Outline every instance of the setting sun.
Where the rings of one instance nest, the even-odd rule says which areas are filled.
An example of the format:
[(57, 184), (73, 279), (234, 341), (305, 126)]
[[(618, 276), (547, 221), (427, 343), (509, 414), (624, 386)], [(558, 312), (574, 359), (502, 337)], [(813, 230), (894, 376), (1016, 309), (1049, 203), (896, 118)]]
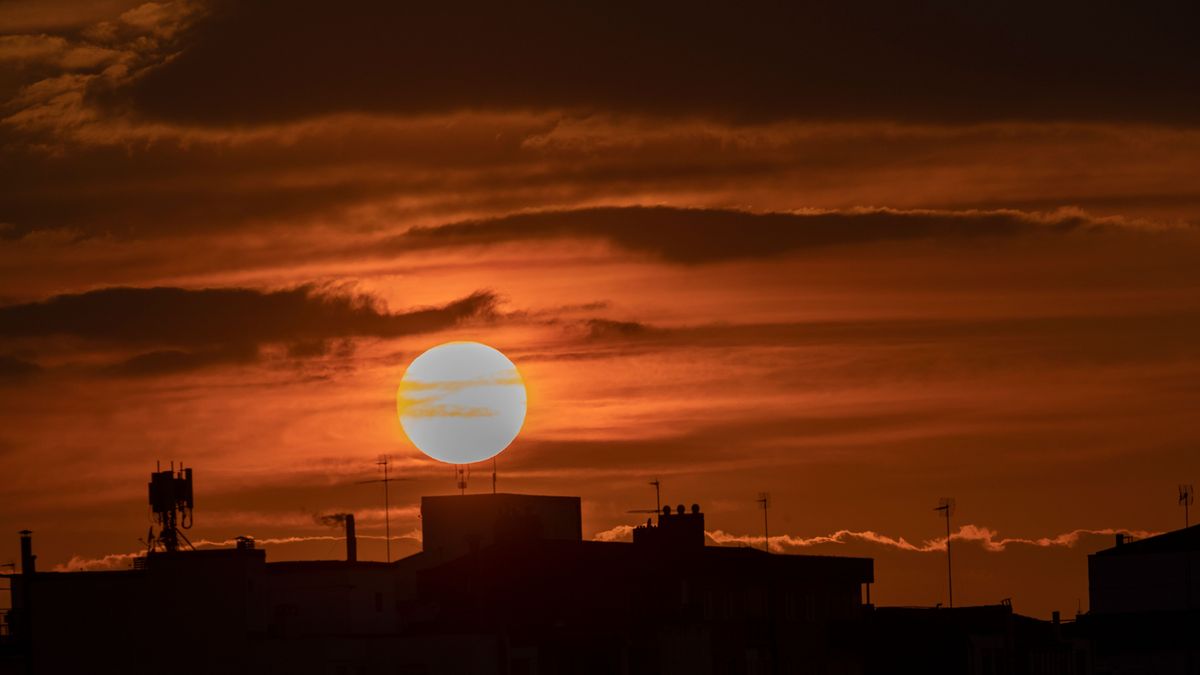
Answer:
[(515, 365), (498, 350), (477, 342), (450, 342), (432, 348), (418, 356), (406, 370), (397, 393), (397, 409), (401, 424), (408, 438), (423, 452), (434, 459), (453, 464), (467, 464), (488, 459), (503, 451), (519, 433), (526, 415), (526, 392), (524, 383)]

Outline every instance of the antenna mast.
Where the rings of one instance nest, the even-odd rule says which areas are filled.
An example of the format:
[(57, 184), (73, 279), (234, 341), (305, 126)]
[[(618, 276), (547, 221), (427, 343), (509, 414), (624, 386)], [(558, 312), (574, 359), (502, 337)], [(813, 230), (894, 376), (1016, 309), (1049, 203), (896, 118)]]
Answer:
[(932, 510), (939, 512), (945, 517), (946, 529), (947, 574), (948, 586), (948, 607), (953, 608), (952, 560), (951, 557), (951, 538), (950, 519), (955, 509), (955, 500), (951, 497), (944, 497), (939, 500), (939, 505)]
[(465, 491), (467, 486), (467, 482), (470, 475), (470, 465), (457, 464), (459, 465), (455, 465), (456, 473), (456, 485), (460, 491), (460, 495), (465, 495)]
[(654, 510), (646, 509), (636, 509), (627, 511), (627, 513), (652, 513), (661, 515), (662, 511), (661, 498), (661, 481), (657, 478), (647, 483), (655, 488), (656, 496), (656, 506)]
[(385, 508), (385, 558), (386, 562), (391, 562), (390, 549), (390, 491), (389, 486), (395, 479), (390, 479), (388, 470), (389, 464), (389, 457), (385, 454), (380, 456), (376, 464), (382, 467), (383, 473), (383, 478), (363, 481), (357, 481), (362, 484), (381, 482), (384, 486)]
[(1194, 488), (1192, 484), (1180, 484), (1178, 487), (1179, 491), (1178, 504), (1184, 507), (1185, 515), (1185, 528), (1190, 527), (1189, 509), (1190, 505), (1194, 503)]
[(760, 492), (757, 501), (763, 510), (764, 534), (764, 550), (769, 553), (770, 551), (770, 545), (768, 523), (768, 511), (770, 504), (770, 497), (768, 492)]

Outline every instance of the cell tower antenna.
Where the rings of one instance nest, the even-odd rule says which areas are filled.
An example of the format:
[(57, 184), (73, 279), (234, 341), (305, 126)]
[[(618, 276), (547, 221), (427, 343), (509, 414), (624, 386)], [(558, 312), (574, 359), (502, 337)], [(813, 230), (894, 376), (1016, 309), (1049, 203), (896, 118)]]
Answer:
[(952, 557), (951, 559), (951, 537), (950, 520), (955, 510), (956, 503), (954, 498), (950, 497), (944, 497), (939, 500), (939, 505), (932, 510), (939, 512), (939, 516), (944, 516), (946, 527), (947, 578), (948, 584), (948, 606), (953, 609)]
[(768, 524), (768, 510), (770, 506), (770, 495), (766, 492), (760, 492), (757, 501), (760, 504), (763, 511), (764, 535), (764, 550), (769, 553), (770, 551), (770, 544)]
[(1185, 514), (1185, 528), (1190, 527), (1189, 508), (1194, 502), (1194, 486), (1191, 484), (1180, 484), (1178, 487), (1179, 492), (1178, 501), (1179, 505), (1183, 506)]
[(384, 454), (379, 456), (376, 464), (382, 467), (383, 475), (383, 479), (375, 479), (362, 481), (358, 481), (359, 484), (363, 484), (381, 482), (384, 487), (385, 506), (384, 510), (385, 514), (385, 558), (386, 562), (391, 562), (390, 547), (391, 538), (390, 535), (390, 483), (400, 479), (394, 479), (389, 476), (389, 468), (390, 460), (388, 455)]
[(657, 477), (654, 480), (647, 483), (655, 488), (656, 498), (656, 506), (654, 510), (646, 509), (636, 509), (627, 511), (627, 513), (650, 513), (661, 514), (661, 482)]
[(189, 550), (194, 548), (182, 531), (191, 528), (194, 521), (193, 512), (194, 505), (192, 468), (184, 468), (182, 461), (177, 472), (172, 461), (172, 468), (168, 470), (161, 470), (161, 464), (156, 464), (157, 470), (151, 474), (151, 480), (148, 485), (149, 503), (159, 530), (156, 537), (152, 526), (148, 535), (148, 552), (152, 553), (158, 549), (170, 553), (180, 550), (181, 541)]

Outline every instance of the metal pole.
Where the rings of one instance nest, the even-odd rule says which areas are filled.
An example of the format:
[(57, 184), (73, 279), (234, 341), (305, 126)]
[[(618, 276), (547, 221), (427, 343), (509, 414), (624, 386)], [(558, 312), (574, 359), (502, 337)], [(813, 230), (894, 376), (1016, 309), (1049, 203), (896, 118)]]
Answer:
[(390, 563), (390, 492), (389, 487), (390, 483), (388, 475), (388, 460), (386, 456), (381, 460), (384, 472), (385, 502), (385, 561)]
[(764, 550), (769, 553), (770, 552), (769, 543), (768, 515), (767, 511), (768, 511), (766, 503), (764, 501), (764, 509), (763, 507), (764, 515)]
[(952, 562), (951, 553), (950, 513), (949, 507), (945, 510), (946, 520), (946, 543), (948, 571), (948, 593), (949, 607), (953, 608)]

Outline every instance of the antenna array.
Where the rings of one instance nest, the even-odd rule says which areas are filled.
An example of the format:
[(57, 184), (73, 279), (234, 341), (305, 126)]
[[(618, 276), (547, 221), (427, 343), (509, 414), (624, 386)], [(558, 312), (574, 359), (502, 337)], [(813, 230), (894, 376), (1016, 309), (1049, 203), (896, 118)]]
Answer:
[(183, 467), (182, 462), (177, 472), (173, 461), (169, 470), (157, 470), (151, 474), (151, 480), (148, 485), (149, 501), (155, 522), (159, 527), (159, 533), (155, 535), (153, 526), (149, 530), (147, 542), (150, 553), (160, 547), (164, 551), (170, 553), (180, 550), (180, 540), (189, 548), (193, 547), (181, 530), (192, 528), (194, 503), (193, 492), (192, 469)]

